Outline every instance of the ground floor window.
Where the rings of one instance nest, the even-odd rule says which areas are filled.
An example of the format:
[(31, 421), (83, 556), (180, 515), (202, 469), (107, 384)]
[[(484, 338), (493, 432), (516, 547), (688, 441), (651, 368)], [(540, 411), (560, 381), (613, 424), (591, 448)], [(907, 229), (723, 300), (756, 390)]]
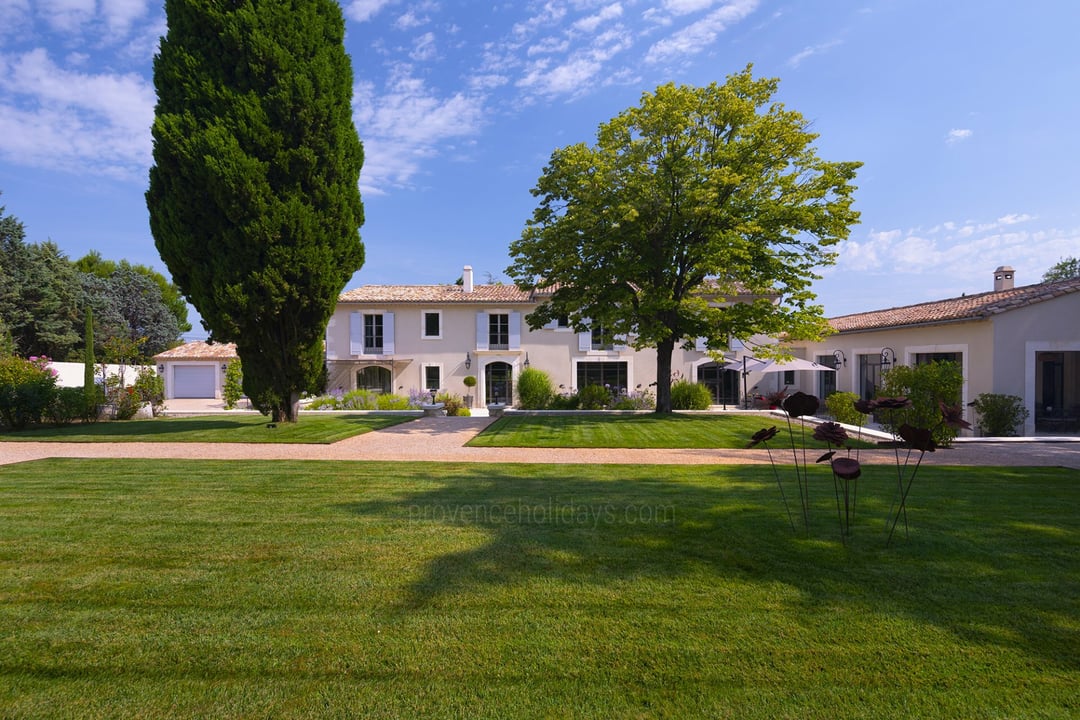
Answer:
[(936, 352), (934, 353), (916, 353), (914, 359), (916, 365), (920, 365), (929, 364), (933, 362), (953, 362), (962, 367), (962, 352)]
[(1035, 358), (1036, 365), (1035, 388), (1035, 429), (1040, 432), (1057, 433), (1069, 433), (1080, 432), (1080, 351), (1064, 351), (1062, 352), (1037, 352)]
[(707, 363), (697, 367), (697, 381), (710, 389), (713, 404), (722, 405), (738, 405), (740, 394), (739, 390), (740, 372), (735, 370), (726, 370), (720, 365), (716, 363)]
[[(817, 371), (819, 399), (824, 400), (837, 391), (837, 372), (823, 371)], [(818, 355), (816, 359), (817, 364), (836, 369), (838, 364), (836, 356), (831, 354), (827, 355)]]
[(859, 394), (862, 400), (872, 400), (876, 395), (877, 389), (881, 386), (883, 365), (881, 353), (859, 355)]
[(390, 393), (392, 381), (391, 372), (387, 368), (376, 366), (368, 366), (357, 371), (356, 378), (356, 385), (357, 389), (363, 389), (377, 393)]
[(429, 392), (435, 393), (439, 390), (441, 383), (441, 370), (439, 366), (435, 365), (428, 365), (424, 367), (424, 389)]
[(628, 387), (628, 362), (579, 362), (577, 366), (577, 389), (580, 390), (590, 385), (606, 386), (614, 392), (626, 391)]

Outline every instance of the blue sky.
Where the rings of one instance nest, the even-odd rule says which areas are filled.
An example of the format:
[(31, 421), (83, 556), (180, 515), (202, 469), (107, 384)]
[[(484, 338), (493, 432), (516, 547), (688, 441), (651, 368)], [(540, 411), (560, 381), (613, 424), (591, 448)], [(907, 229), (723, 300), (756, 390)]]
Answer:
[[(829, 316), (925, 301), (991, 289), (994, 267), (1011, 264), (1021, 285), (1034, 282), (1060, 257), (1080, 255), (1080, 181), (1075, 165), (1080, 153), (1080, 64), (1074, 51), (1080, 4), (1069, 0), (1020, 3), (995, 0), (803, 0), (540, 1), (345, 0), (346, 44), (354, 62), (354, 118), (367, 153), (361, 183), (367, 219), (361, 231), (368, 260), (348, 285), (453, 282), (470, 263), (479, 277), (506, 281), (507, 245), (519, 236), (536, 203), (530, 192), (553, 148), (595, 140), (596, 128), (663, 82), (706, 85), (753, 63), (755, 74), (781, 78), (778, 99), (812, 120), (823, 159), (863, 161), (855, 202), (863, 217), (815, 289)], [(0, 205), (24, 222), (29, 242), (53, 239), (73, 260), (91, 250), (165, 269), (153, 245), (143, 196), (151, 157), (152, 58), (165, 25), (162, 0), (0, 0)]]

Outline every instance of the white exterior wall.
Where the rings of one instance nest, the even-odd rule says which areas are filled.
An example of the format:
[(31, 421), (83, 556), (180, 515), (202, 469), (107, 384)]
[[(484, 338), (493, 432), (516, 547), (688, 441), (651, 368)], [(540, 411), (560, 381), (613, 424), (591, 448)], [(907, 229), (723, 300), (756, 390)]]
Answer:
[[(441, 389), (463, 396), (468, 392), (462, 381), (467, 374), (477, 378), (477, 386), (471, 392), (480, 403), (484, 396), (487, 368), (491, 363), (502, 362), (511, 365), (515, 383), (528, 357), (529, 366), (547, 372), (558, 392), (576, 392), (578, 365), (582, 362), (627, 362), (627, 391), (647, 390), (656, 379), (656, 351), (650, 348), (636, 353), (630, 346), (610, 351), (580, 350), (578, 334), (571, 328), (546, 327), (530, 331), (525, 316), (538, 305), (519, 303), (500, 304), (466, 303), (443, 304), (403, 303), (381, 305), (352, 303), (339, 303), (327, 327), (326, 349), (329, 388), (356, 389), (356, 370), (373, 363), (392, 370), (392, 390), (401, 395), (423, 387), (424, 367), (434, 365), (440, 367)], [(350, 314), (355, 313), (394, 313), (394, 353), (381, 357), (356, 355), (350, 352)], [(477, 313), (520, 313), (520, 345), (517, 349), (499, 350), (485, 349), (486, 338), (477, 339)], [(695, 380), (697, 366), (713, 361), (705, 351), (677, 349), (673, 352), (672, 369), (684, 377)], [(441, 338), (429, 339), (422, 336), (424, 311), (441, 311)], [(466, 352), (472, 365), (465, 368)]]

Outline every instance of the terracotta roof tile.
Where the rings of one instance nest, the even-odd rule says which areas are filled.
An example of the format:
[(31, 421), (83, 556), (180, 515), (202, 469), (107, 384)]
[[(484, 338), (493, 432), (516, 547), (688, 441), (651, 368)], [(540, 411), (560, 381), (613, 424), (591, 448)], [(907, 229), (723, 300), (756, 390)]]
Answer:
[(339, 302), (348, 303), (423, 303), (430, 304), (455, 303), (459, 304), (472, 303), (535, 303), (534, 295), (528, 291), (523, 291), (512, 285), (475, 285), (472, 293), (466, 293), (461, 285), (365, 285), (342, 293), (339, 297)]
[(840, 333), (910, 326), (979, 320), (1014, 309), (1032, 305), (1064, 295), (1080, 291), (1080, 277), (1057, 282), (1031, 285), (906, 306), (835, 317), (829, 320), (830, 325)]
[(229, 360), (237, 357), (236, 346), (232, 343), (208, 343), (204, 341), (194, 341), (176, 347), (153, 356), (155, 361), (166, 360)]

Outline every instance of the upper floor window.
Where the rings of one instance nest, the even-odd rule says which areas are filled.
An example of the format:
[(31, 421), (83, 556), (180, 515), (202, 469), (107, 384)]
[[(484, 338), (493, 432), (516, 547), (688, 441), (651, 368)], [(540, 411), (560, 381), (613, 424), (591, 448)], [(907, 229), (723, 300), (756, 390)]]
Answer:
[(383, 316), (380, 314), (364, 314), (364, 354), (382, 354), (384, 347), (384, 333)]
[(441, 316), (441, 311), (424, 311), (422, 314), (422, 337), (428, 339), (439, 339), (442, 337)]
[(559, 316), (555, 321), (555, 328), (569, 328), (570, 324), (568, 316)]
[(351, 355), (393, 355), (395, 351), (394, 334), (394, 312), (363, 312), (357, 311), (350, 313), (349, 344), (349, 351)]
[(614, 336), (602, 326), (594, 326), (591, 330), (591, 350), (597, 350), (610, 351), (615, 349)]
[(488, 315), (488, 348), (492, 350), (509, 350), (510, 338), (509, 315), (501, 313), (493, 313)]

